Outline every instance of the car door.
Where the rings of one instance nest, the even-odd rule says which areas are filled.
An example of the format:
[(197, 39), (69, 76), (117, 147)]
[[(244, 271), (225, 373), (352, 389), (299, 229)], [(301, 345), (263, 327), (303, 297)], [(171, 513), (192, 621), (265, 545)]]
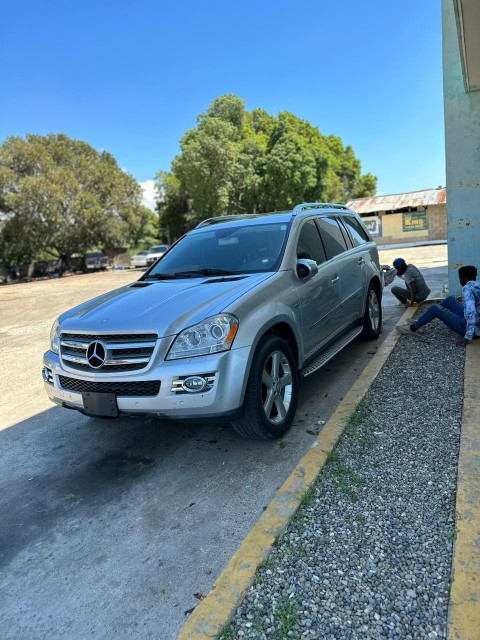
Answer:
[(338, 280), (340, 301), (337, 311), (335, 325), (332, 331), (331, 337), (335, 337), (346, 329), (357, 319), (355, 297), (358, 284), (355, 279), (357, 273), (355, 259), (350, 250), (352, 246), (346, 231), (340, 225), (336, 216), (320, 216), (316, 220), (325, 248), (327, 258), (333, 269)]
[(298, 288), (301, 310), (302, 331), (304, 342), (304, 358), (307, 359), (315, 353), (328, 339), (336, 324), (340, 305), (340, 289), (338, 273), (335, 266), (328, 262), (324, 246), (314, 219), (309, 219), (302, 224), (297, 241), (296, 250), (297, 259), (306, 259), (315, 260), (318, 266), (318, 273), (306, 279), (298, 279)]
[(354, 250), (349, 252), (352, 256), (352, 273), (353, 275), (348, 293), (349, 299), (352, 306), (352, 312), (356, 318), (362, 317), (365, 303), (368, 285), (368, 265), (370, 262), (370, 251), (368, 245), (371, 241), (361, 225), (353, 215), (342, 215), (339, 219), (341, 226), (347, 231)]

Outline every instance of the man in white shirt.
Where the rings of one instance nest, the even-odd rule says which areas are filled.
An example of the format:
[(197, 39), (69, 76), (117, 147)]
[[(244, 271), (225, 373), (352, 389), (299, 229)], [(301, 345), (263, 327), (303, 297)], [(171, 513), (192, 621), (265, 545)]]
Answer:
[(463, 305), (453, 296), (449, 296), (439, 304), (431, 305), (427, 310), (416, 322), (409, 325), (396, 327), (399, 332), (406, 335), (412, 335), (419, 329), (435, 318), (439, 319), (454, 332), (463, 337), (459, 344), (466, 345), (470, 343), (475, 336), (480, 337), (480, 283), (476, 281), (477, 275), (477, 268), (473, 266), (463, 266), (458, 271), (459, 279), (462, 286)]

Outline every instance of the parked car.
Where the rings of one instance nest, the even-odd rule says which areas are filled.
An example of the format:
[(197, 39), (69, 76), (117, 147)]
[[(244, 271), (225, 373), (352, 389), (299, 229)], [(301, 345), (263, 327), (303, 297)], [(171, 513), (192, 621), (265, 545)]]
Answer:
[(104, 253), (100, 251), (94, 252), (88, 252), (83, 255), (79, 260), (79, 269), (85, 273), (97, 271), (103, 271), (107, 270), (108, 264), (108, 258)]
[(373, 340), (380, 334), (382, 319), (381, 302), (383, 279), (376, 246), (358, 215), (341, 205), (309, 203), (296, 206), (291, 212), (230, 216), (206, 220), (181, 238), (140, 280), (82, 304), (61, 315), (52, 326), (50, 348), (44, 355), (43, 376), (47, 393), (53, 402), (92, 416), (117, 416), (121, 414), (150, 414), (173, 419), (219, 418), (231, 422), (240, 435), (260, 439), (281, 437), (292, 424), (297, 404), (299, 379), (315, 372), (358, 336)]
[(147, 266), (154, 264), (158, 259), (164, 255), (168, 249), (168, 245), (163, 244), (161, 245), (157, 245), (152, 247), (148, 250), (147, 257)]
[(132, 257), (130, 262), (130, 266), (134, 268), (145, 267), (147, 266), (147, 258), (148, 252), (146, 249), (145, 251), (141, 251), (137, 253)]

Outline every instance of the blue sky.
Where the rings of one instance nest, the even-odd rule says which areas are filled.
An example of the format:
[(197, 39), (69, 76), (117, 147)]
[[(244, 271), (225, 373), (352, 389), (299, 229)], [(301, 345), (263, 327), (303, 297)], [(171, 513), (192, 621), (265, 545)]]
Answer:
[(387, 194), (445, 185), (440, 2), (436, 0), (403, 0), (399, 2), (345, 0), (335, 3), (320, 0), (244, 0), (234, 3), (216, 1), (167, 3), (157, 1), (28, 1), (3, 3), (0, 12), (0, 141), (12, 134), (63, 132), (114, 154), (119, 164), (141, 181), (151, 180), (159, 169), (167, 170), (178, 149), (179, 139), (214, 98), (232, 92), (244, 98), (248, 110), (261, 107), (273, 114), (287, 110), (319, 127), (323, 134), (336, 134), (355, 149), (364, 169), (378, 176), (378, 194)]

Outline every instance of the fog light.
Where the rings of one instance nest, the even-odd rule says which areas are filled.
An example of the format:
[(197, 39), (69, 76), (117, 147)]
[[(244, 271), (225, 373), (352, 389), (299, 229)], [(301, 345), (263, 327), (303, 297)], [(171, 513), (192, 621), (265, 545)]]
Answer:
[(53, 374), (52, 370), (47, 367), (43, 367), (42, 371), (42, 375), (44, 382), (45, 382), (52, 385), (54, 384)]
[(203, 377), (199, 376), (191, 376), (183, 380), (182, 387), (185, 391), (190, 392), (199, 392), (204, 390), (207, 384), (207, 382)]
[(215, 381), (215, 373), (208, 373), (208, 374), (185, 376), (180, 377), (172, 381), (171, 392), (176, 394), (189, 393), (197, 393), (206, 392), (212, 389)]

